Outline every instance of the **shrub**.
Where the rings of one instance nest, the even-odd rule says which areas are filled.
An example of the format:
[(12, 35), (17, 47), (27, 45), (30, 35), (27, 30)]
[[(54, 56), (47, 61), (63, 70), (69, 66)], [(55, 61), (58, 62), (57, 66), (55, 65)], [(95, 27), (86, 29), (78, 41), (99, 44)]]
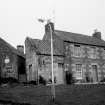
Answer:
[(28, 84), (37, 85), (37, 82), (34, 80), (30, 81), (29, 80)]
[(105, 82), (105, 78), (100, 81), (101, 82)]
[(9, 84), (15, 83), (19, 83), (19, 82), (16, 78), (10, 77), (6, 78), (0, 78), (0, 84), (5, 83), (11, 83)]
[(39, 79), (39, 83), (42, 84), (46, 85), (46, 81), (40, 74)]
[(66, 83), (69, 84), (73, 84), (74, 83), (74, 79), (72, 73), (70, 72), (66, 72)]

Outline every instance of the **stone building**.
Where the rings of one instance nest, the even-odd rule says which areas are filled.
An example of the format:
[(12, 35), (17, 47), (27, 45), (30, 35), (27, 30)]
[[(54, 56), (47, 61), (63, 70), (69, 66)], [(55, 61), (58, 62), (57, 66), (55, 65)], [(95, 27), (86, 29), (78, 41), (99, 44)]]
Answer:
[(21, 81), (22, 79), (23, 81), (23, 77), (25, 80), (25, 74), (26, 76), (25, 69), (25, 58), (24, 51), (24, 47), (19, 45), (18, 47), (17, 45), (17, 49), (16, 49), (4, 40), (1, 38), (0, 39), (0, 76), (1, 78), (5, 78), (12, 77), (17, 79)]
[[(56, 30), (54, 30), (54, 26), (53, 23), (49, 23), (52, 27), (53, 38), (54, 56), (54, 75), (56, 79), (56, 83), (59, 84), (65, 83), (67, 79), (67, 75), (72, 74), (73, 78), (78, 82), (98, 82), (105, 78), (105, 41), (101, 39), (101, 33), (97, 31), (96, 30), (92, 36), (91, 36), (74, 33)], [(48, 81), (51, 77), (50, 72), (49, 72), (51, 68), (50, 45), (50, 35), (49, 24), (45, 25), (45, 34), (43, 38), (43, 40), (39, 40), (28, 38), (27, 37), (25, 42), (26, 52), (26, 64), (28, 80), (32, 80), (32, 79), (36, 80), (40, 77), (37, 75), (41, 75)]]
[[(48, 82), (52, 81), (51, 80), (51, 54), (50, 41), (42, 40), (34, 39), (30, 39), (32, 38), (27, 37), (25, 41), (26, 53), (26, 62), (27, 76), (27, 80), (30, 81), (34, 81), (34, 80), (38, 81), (38, 78), (41, 76)], [(54, 46), (54, 74), (56, 77), (54, 78), (58, 80), (56, 82), (57, 84), (64, 83), (64, 76), (63, 65), (62, 65), (64, 61), (64, 56), (62, 52), (61, 52)], [(55, 45), (57, 44), (53, 44)], [(62, 76), (59, 76), (60, 75)]]

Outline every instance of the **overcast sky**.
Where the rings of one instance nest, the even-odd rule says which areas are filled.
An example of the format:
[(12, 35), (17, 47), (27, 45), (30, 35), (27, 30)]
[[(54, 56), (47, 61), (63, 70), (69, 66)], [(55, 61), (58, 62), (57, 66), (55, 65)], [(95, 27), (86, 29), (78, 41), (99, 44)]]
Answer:
[(40, 39), (43, 37), (44, 33), (44, 24), (38, 22), (37, 19), (39, 18), (43, 18), (47, 19), (50, 18), (55, 24), (55, 28), (58, 30), (68, 31), (71, 32), (84, 34), (88, 35), (92, 35), (94, 29), (98, 29), (102, 33), (102, 37), (105, 41), (105, 0), (0, 0), (0, 36), (15, 47), (18, 45), (20, 45), (24, 44), (25, 39), (27, 36)]

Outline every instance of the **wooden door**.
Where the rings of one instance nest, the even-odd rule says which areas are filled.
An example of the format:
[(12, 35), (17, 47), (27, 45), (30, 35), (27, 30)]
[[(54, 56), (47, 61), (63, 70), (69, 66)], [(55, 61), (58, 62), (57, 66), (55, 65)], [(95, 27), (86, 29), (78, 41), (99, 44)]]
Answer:
[(97, 65), (92, 65), (92, 70), (93, 82), (97, 82), (98, 80), (98, 76), (97, 69)]
[(64, 74), (63, 69), (63, 64), (60, 63), (56, 66), (58, 66), (56, 73), (56, 83), (59, 84), (64, 84), (64, 76), (63, 72)]

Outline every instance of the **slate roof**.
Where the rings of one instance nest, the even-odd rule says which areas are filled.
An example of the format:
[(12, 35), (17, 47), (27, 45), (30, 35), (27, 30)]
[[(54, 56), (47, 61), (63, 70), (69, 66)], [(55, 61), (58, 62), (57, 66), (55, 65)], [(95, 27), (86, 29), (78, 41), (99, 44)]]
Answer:
[[(36, 39), (28, 38), (29, 43), (30, 41), (31, 46), (33, 46), (36, 50), (37, 48), (37, 50), (39, 54), (46, 54), (50, 55), (51, 53), (51, 45), (50, 41), (46, 40), (42, 40)], [(55, 46), (57, 46), (56, 43), (53, 43), (53, 53), (54, 55), (58, 55), (63, 56), (63, 52), (62, 54)]]
[(4, 44), (14, 53), (17, 55), (21, 56), (21, 57), (25, 58), (25, 55), (19, 51), (10, 44), (1, 38), (0, 37), (0, 41), (4, 42), (2, 43)]
[(101, 39), (96, 38), (92, 36), (84, 35), (75, 33), (62, 31), (56, 30), (55, 29), (55, 34), (60, 37), (63, 41), (67, 41), (77, 43), (85, 44), (92, 45), (105, 47), (105, 41)]
[[(61, 39), (61, 40), (66, 41), (73, 43), (77, 43), (81, 44), (92, 45), (96, 46), (105, 47), (105, 41), (101, 39), (95, 38), (96, 37), (86, 35), (80, 34), (69, 32), (62, 31), (56, 30), (55, 29), (53, 36), (54, 34), (53, 38), (56, 38), (56, 36)], [(31, 44), (31, 46), (32, 46), (37, 49), (37, 51), (41, 54), (51, 54), (51, 51), (50, 40), (47, 40), (50, 38), (46, 39), (45, 37), (43, 40), (28, 38), (28, 39)], [(53, 43), (54, 50), (53, 51), (54, 55), (64, 55), (64, 49), (63, 47), (65, 46), (59, 46), (60, 43), (56, 41), (54, 42)], [(45, 33), (44, 37), (46, 36), (46, 35)], [(50, 34), (46, 34), (48, 35)]]

